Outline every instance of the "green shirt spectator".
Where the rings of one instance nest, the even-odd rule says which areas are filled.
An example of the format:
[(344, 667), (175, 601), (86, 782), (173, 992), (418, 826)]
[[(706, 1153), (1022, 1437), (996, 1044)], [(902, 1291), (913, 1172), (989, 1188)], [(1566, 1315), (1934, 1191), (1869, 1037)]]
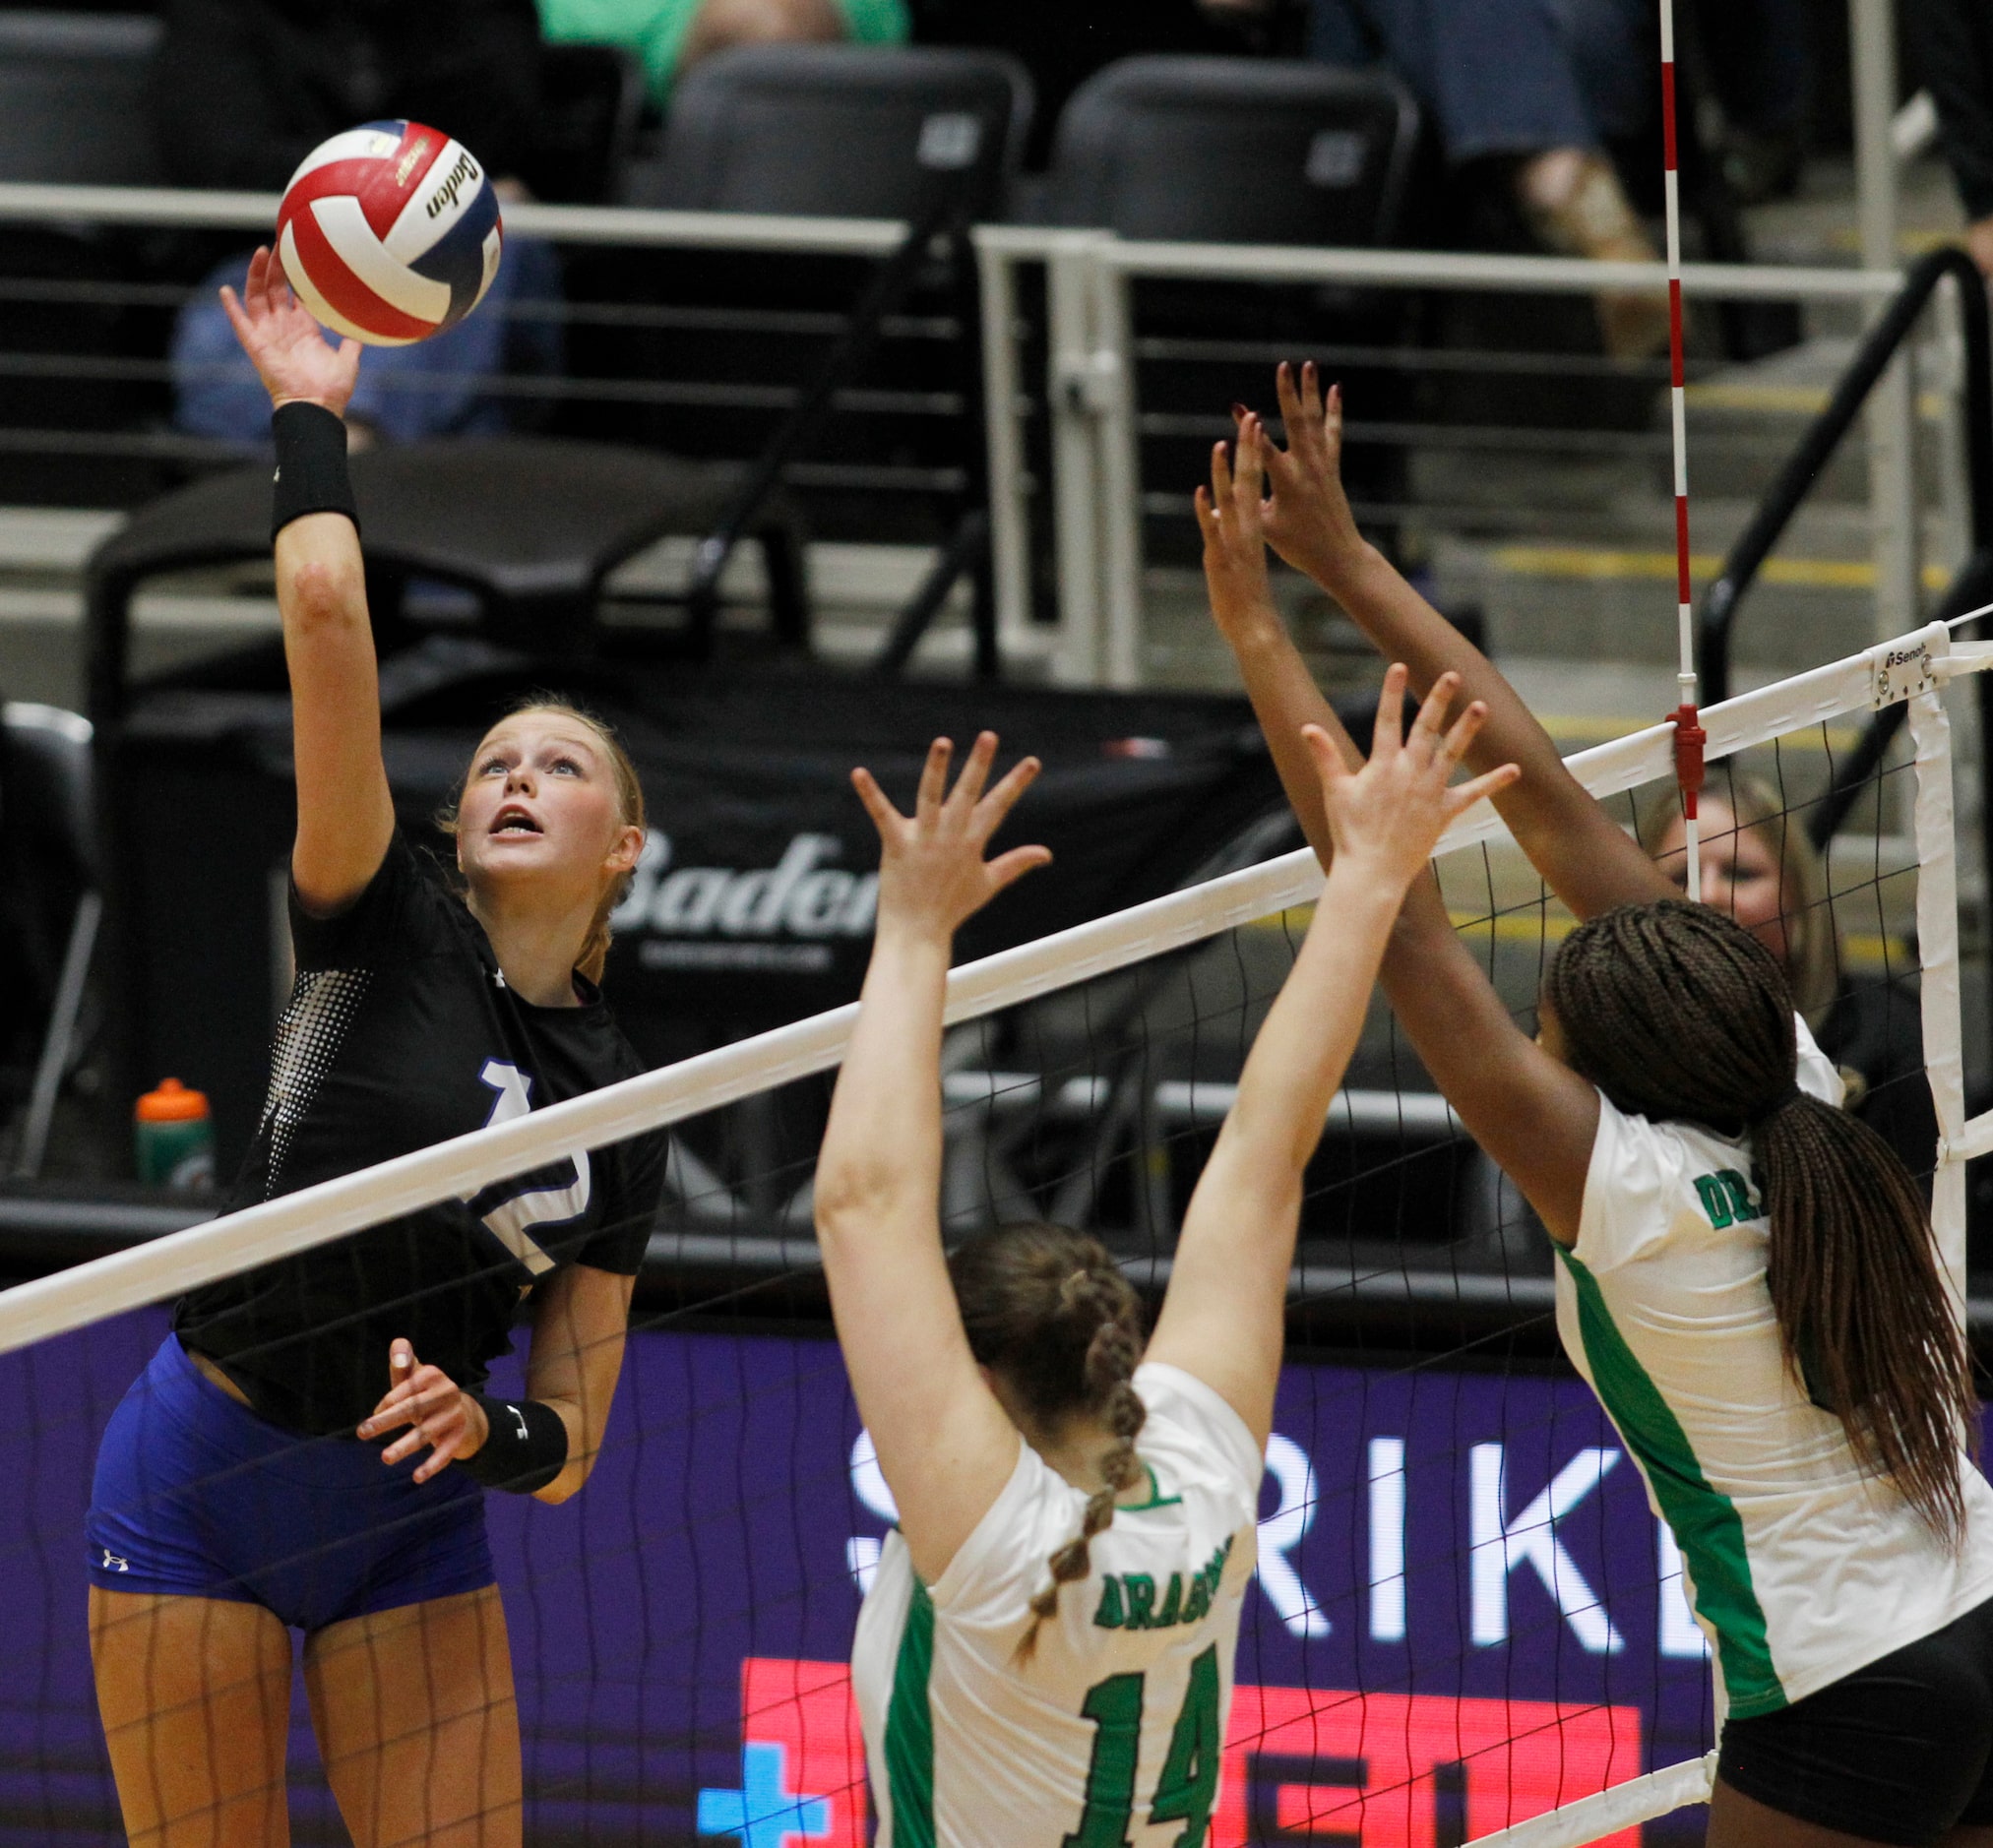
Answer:
[[(548, 41), (614, 43), (628, 48), (643, 61), (654, 94), (661, 101), (666, 97), (706, 0), (536, 0), (543, 32)], [(910, 25), (906, 0), (833, 0), (848, 40), (865, 44), (901, 43), (908, 39)]]

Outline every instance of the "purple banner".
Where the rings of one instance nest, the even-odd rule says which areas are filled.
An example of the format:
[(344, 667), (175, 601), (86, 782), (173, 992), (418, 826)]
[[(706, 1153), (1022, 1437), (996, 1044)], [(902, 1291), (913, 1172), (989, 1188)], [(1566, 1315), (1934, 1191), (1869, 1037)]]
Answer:
[[(1709, 1668), (1634, 1468), (1583, 1384), (1554, 1375), (1294, 1364), (1282, 1380), (1263, 1509), (1261, 1572), (1245, 1613), (1226, 1786), (1212, 1845), (1359, 1835), (1368, 1848), (1440, 1848), (1708, 1748)], [(864, 1842), (861, 1769), (842, 1673), (863, 1577), (887, 1525), (884, 1486), (865, 1459), (837, 1349), (828, 1339), (654, 1331), (634, 1336), (606, 1448), (587, 1492), (559, 1509), (496, 1495), (489, 1502), (525, 1726), (529, 1841), (690, 1842), (702, 1832), (756, 1848)], [(155, 1312), (0, 1359), (0, 1842), (121, 1840), (90, 1681), (82, 1522), (97, 1434), (164, 1330)], [(298, 1842), (343, 1839), (317, 1768), (300, 1692), (293, 1699), (292, 1805)]]

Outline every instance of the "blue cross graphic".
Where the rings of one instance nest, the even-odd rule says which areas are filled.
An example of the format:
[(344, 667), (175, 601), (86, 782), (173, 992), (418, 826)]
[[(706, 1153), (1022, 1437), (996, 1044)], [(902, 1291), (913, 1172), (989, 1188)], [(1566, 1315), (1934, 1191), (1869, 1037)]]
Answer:
[(738, 1836), (743, 1848), (790, 1848), (808, 1838), (822, 1838), (830, 1832), (830, 1804), (822, 1798), (786, 1791), (785, 1750), (779, 1743), (747, 1743), (742, 1750), (742, 1789), (701, 1789), (698, 1800), (697, 1826), (699, 1834)]

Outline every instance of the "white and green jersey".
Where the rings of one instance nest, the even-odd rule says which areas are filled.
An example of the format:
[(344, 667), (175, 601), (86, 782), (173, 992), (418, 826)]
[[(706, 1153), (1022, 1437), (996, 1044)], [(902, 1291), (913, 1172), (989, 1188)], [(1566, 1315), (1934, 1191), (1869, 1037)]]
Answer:
[[(1559, 1254), (1558, 1326), (1569, 1357), (1592, 1386), (1646, 1479), (1650, 1503), (1672, 1530), (1685, 1564), (1685, 1590), (1715, 1654), (1717, 1712), (1743, 1717), (1773, 1712), (1947, 1625), (1993, 1595), (1993, 1489), (1962, 1453), (1968, 1515), (1962, 1550), (1951, 1557), (1906, 1501), (1860, 1464), (1838, 1417), (1816, 1406), (1785, 1363), (1766, 1277), (1770, 1226), (1747, 1147), (1691, 1125), (1625, 1115), (1601, 1095), (1577, 1243)], [(1841, 1080), (1800, 1022), (1799, 1085), (1810, 1094), (1838, 1104)]]
[(1049, 1581), (1048, 1559), (1078, 1533), (1087, 1499), (1024, 1443), (1010, 1481), (932, 1588), (919, 1582), (900, 1533), (890, 1534), (858, 1621), (851, 1665), (883, 1848), (1202, 1848), (1215, 1802), (1242, 1599), (1256, 1563), (1256, 1518), (1263, 1457), (1241, 1418), (1212, 1387), (1176, 1367), (1147, 1362), (1133, 1376), (1149, 1414), (1137, 1444), (1151, 1492), (1139, 1505), (1123, 1505), (1091, 1545), (1090, 1575), (1065, 1586), (1027, 1662), (1016, 1657), (1033, 1596)]

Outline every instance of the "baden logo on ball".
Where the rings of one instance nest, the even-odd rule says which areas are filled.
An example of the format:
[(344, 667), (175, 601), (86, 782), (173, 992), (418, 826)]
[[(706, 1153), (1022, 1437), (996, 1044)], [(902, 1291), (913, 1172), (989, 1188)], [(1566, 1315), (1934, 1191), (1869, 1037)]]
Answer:
[(410, 120), (371, 122), (330, 138), (303, 161), (284, 190), (275, 243), (286, 277), (307, 310), (329, 330), (376, 346), (413, 343), (452, 326), (473, 310), (497, 274), (503, 248), (499, 205), (487, 171), (468, 150), (447, 135)]

